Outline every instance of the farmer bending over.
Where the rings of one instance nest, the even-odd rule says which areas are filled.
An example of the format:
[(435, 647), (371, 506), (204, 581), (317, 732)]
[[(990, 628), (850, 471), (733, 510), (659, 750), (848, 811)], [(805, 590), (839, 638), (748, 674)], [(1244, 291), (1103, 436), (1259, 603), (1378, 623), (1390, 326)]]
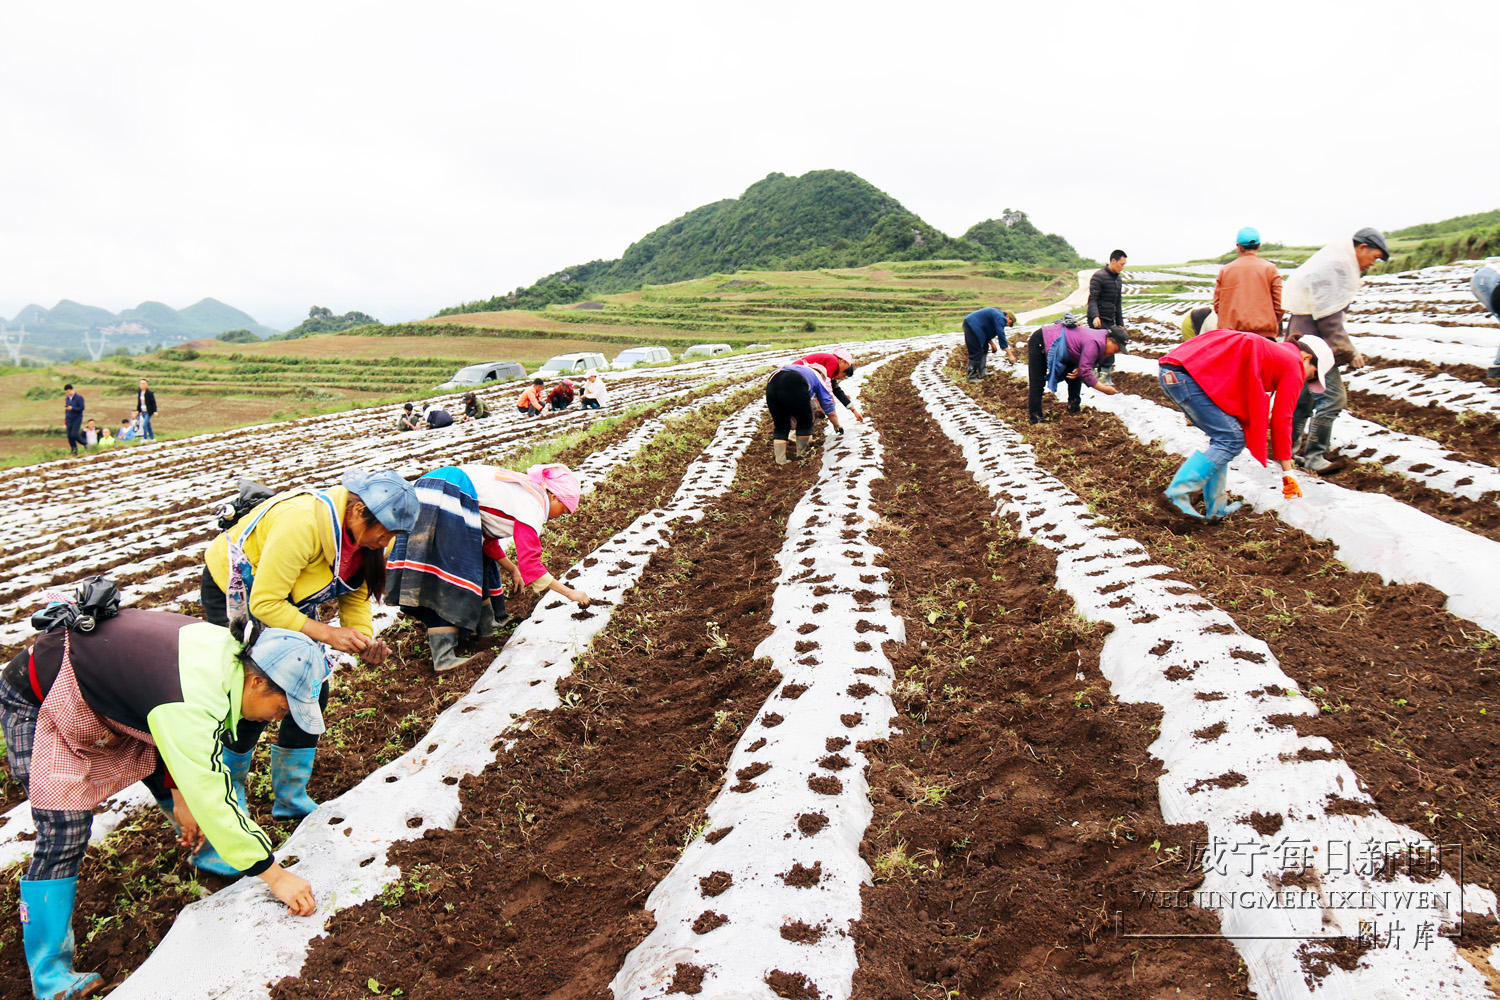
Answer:
[(28, 793), (37, 831), (32, 858), (20, 884), (23, 943), (36, 999), (76, 997), (101, 985), (100, 976), (75, 971), (72, 920), (79, 871), (89, 840), (94, 808), (135, 781), (147, 779), (177, 829), (182, 846), (197, 849), (206, 839), (235, 874), (258, 875), (296, 916), (311, 915), (316, 905), (309, 883), (278, 865), (267, 837), (231, 791), (232, 775), (219, 755), (220, 739), (242, 719), (263, 724), (291, 714), (308, 733), (324, 729), (318, 698), (329, 669), (320, 645), (305, 635), (238, 619), (233, 630), (170, 612), (126, 608), (85, 634), (58, 627), (42, 634), (0, 672), (0, 716), (11, 774)]

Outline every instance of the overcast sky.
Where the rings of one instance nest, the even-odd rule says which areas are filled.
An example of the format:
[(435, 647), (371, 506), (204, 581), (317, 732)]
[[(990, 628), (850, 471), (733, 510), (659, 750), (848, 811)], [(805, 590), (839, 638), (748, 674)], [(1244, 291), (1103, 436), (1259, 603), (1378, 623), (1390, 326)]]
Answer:
[(1012, 206), (1096, 259), (1121, 246), (1138, 265), (1225, 252), (1240, 225), (1258, 225), (1267, 241), (1321, 243), (1365, 225), (1401, 226), (1500, 207), (1500, 129), (1496, 129), (1494, 40), (1500, 36), (1500, 3), (1094, 3), (577, 3), (70, 3), (61, 1), (0, 6), (0, 317), (66, 297), (116, 310), (153, 298), (179, 308), (212, 295), (280, 329), (297, 323), (312, 303), (396, 322), (511, 289), (572, 263), (618, 256), (633, 239), (703, 203), (737, 194), (771, 171), (852, 170), (952, 236)]

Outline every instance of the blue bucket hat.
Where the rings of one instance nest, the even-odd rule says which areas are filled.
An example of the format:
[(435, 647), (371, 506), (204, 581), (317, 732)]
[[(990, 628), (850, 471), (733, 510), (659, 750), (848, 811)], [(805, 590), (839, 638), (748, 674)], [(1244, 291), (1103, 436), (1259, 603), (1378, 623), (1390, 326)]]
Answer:
[(290, 714), (303, 731), (313, 735), (321, 734), (326, 729), (319, 702), (321, 687), (333, 671), (320, 644), (302, 633), (278, 628), (267, 628), (249, 650), (251, 658), (262, 671), (286, 693)]
[(415, 526), (420, 504), (414, 487), (394, 471), (386, 470), (371, 472), (351, 468), (341, 476), (341, 485), (359, 498), (383, 526), (392, 531), (409, 533)]
[(1247, 226), (1240, 229), (1237, 234), (1235, 241), (1238, 246), (1249, 247), (1259, 246), (1261, 242), (1261, 237), (1257, 229), (1251, 226)]

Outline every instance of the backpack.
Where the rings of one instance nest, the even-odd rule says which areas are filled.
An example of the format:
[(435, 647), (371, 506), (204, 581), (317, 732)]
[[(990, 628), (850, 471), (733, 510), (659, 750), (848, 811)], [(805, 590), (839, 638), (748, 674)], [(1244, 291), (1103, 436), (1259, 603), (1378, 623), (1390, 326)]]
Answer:
[(83, 633), (93, 632), (99, 622), (116, 615), (119, 611), (120, 595), (114, 582), (102, 576), (95, 576), (84, 581), (77, 590), (74, 601), (52, 600), (41, 610), (32, 614), (31, 625), (40, 633), (62, 626), (72, 631)]
[(238, 480), (239, 493), (236, 497), (218, 504), (214, 509), (218, 516), (217, 525), (220, 530), (227, 530), (232, 527), (246, 514), (262, 502), (276, 495), (276, 491), (256, 481), (242, 478)]

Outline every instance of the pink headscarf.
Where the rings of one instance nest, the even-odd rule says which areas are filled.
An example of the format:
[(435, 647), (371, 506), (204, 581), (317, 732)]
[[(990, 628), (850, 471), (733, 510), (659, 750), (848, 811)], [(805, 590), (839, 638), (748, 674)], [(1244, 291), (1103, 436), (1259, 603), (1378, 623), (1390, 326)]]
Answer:
[(838, 358), (852, 366), (854, 365), (854, 359), (851, 353), (845, 349), (837, 349), (831, 352)]
[(532, 483), (547, 490), (561, 502), (570, 513), (576, 511), (579, 504), (581, 492), (580, 485), (576, 474), (563, 464), (553, 463), (533, 466), (527, 470), (527, 477)]

